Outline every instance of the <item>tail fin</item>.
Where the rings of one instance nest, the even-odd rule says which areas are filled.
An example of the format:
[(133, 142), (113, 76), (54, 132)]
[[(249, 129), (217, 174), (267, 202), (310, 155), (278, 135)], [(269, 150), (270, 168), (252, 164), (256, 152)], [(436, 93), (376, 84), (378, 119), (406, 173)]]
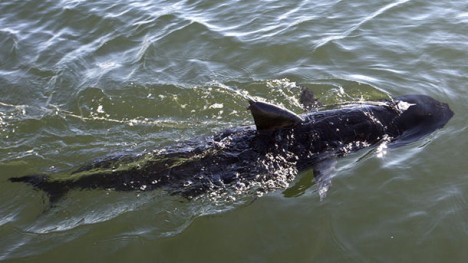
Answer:
[(51, 204), (54, 203), (66, 194), (70, 190), (64, 182), (56, 181), (49, 181), (49, 177), (46, 175), (29, 175), (27, 176), (19, 177), (15, 177), (9, 178), (9, 181), (14, 182), (21, 182), (26, 183), (31, 185), (35, 188), (44, 191), (47, 195)]

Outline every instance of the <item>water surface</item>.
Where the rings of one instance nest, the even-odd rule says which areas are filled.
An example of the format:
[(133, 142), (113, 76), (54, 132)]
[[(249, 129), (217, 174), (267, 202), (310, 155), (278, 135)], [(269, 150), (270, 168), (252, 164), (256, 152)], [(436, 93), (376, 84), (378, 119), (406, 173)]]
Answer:
[[(468, 72), (468, 3), (464, 1), (434, 2), (412, 0), (402, 1), (130, 1), (2, 1), (0, 7), (0, 261), (58, 261), (149, 262), (258, 262), (463, 262), (468, 256), (468, 184), (465, 148), (468, 142), (466, 112)], [(252, 124), (245, 98), (249, 96), (280, 104), (298, 113), (302, 111), (297, 100), (301, 85), (311, 88), (323, 102), (332, 103), (350, 99), (371, 99), (415, 93), (428, 95), (450, 104), (455, 115), (445, 128), (418, 142), (382, 153), (373, 149), (351, 155), (338, 161), (338, 174), (326, 199), (320, 202), (314, 185), (302, 195), (291, 197), (278, 190), (260, 197), (248, 195), (233, 200), (217, 202), (204, 198), (189, 202), (162, 192), (124, 193), (109, 191), (74, 191), (55, 207), (49, 208), (44, 195), (25, 185), (9, 183), (8, 177), (37, 173), (55, 173), (59, 176), (93, 159), (112, 153), (131, 153), (160, 148), (198, 136), (213, 134), (229, 127)], [(305, 172), (298, 177), (312, 177), (312, 172)]]

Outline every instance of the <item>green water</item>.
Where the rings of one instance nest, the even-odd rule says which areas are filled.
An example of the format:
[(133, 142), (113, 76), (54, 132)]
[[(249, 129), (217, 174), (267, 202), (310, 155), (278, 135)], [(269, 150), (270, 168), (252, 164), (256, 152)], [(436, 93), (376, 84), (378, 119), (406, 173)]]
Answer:
[[(94, 1), (62, 0), (13, 1), (0, 1), (0, 261), (66, 262), (335, 262), (465, 262), (468, 255), (468, 185), (465, 149), (467, 144), (468, 22), (468, 3), (464, 1), (274, 1)], [(213, 134), (225, 128), (252, 124), (245, 98), (251, 96), (274, 102), (300, 113), (298, 84), (310, 87), (324, 103), (334, 103), (353, 98), (376, 99), (389, 95), (425, 94), (448, 103), (456, 115), (445, 128), (418, 142), (382, 153), (374, 150), (361, 151), (338, 161), (338, 172), (326, 199), (320, 202), (315, 185), (298, 197), (286, 197), (281, 190), (257, 198), (249, 195), (230, 201), (213, 202), (204, 198), (188, 202), (160, 191), (139, 193), (121, 193), (110, 191), (75, 191), (50, 209), (43, 194), (26, 185), (10, 183), (7, 179), (13, 176), (51, 172), (59, 176), (93, 159), (114, 153), (131, 153), (162, 148), (197, 136)], [(311, 172), (305, 172), (299, 177), (312, 177)]]

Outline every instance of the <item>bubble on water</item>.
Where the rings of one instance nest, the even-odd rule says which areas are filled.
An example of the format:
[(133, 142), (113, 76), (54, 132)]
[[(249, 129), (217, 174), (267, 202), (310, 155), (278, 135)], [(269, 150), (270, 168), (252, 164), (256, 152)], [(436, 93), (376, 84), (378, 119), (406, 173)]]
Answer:
[(268, 88), (277, 88), (281, 89), (285, 88), (287, 89), (296, 88), (298, 87), (296, 83), (296, 82), (290, 80), (286, 78), (282, 78), (284, 79), (276, 79), (267, 81), (266, 84)]
[(211, 105), (207, 108), (214, 109), (219, 109), (223, 108), (223, 104), (221, 103), (215, 103)]
[(105, 113), (104, 108), (103, 110), (103, 105), (99, 105), (96, 111), (99, 113)]
[(378, 158), (382, 158), (387, 154), (387, 150), (388, 146), (387, 147), (387, 142), (384, 142), (380, 144), (376, 149), (376, 155)]

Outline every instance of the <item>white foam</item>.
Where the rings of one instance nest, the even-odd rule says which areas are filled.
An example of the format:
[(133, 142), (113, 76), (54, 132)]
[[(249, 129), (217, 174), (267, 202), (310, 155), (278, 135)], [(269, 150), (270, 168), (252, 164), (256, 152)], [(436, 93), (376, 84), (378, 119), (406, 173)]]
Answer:
[(404, 111), (405, 111), (412, 106), (416, 105), (417, 104), (413, 104), (403, 101), (398, 101), (398, 104), (397, 102), (396, 106), (399, 110), (403, 112)]

